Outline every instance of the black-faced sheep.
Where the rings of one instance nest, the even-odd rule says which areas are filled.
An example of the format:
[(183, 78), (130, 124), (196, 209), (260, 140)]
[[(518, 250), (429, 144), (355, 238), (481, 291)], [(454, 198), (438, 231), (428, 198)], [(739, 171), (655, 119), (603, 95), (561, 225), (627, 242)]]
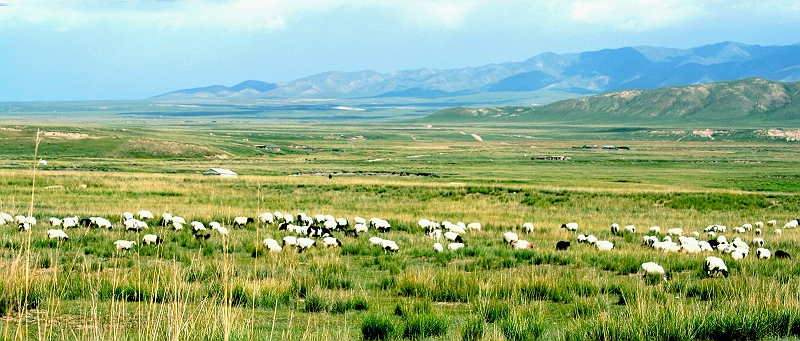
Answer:
[(568, 222), (570, 223), (565, 223), (561, 225), (561, 228), (564, 228), (571, 232), (574, 232), (578, 230), (578, 226), (579, 227), (577, 222)]
[(656, 275), (661, 276), (666, 280), (666, 273), (663, 267), (654, 262), (646, 262), (641, 265), (643, 272), (643, 277)]
[(434, 252), (440, 253), (443, 252), (443, 248), (442, 244), (441, 244), (437, 242), (436, 244), (435, 242), (433, 246)]
[(265, 212), (258, 216), (258, 220), (260, 224), (266, 225), (275, 223), (274, 222), (274, 218), (273, 214), (269, 212)]
[(302, 253), (305, 250), (307, 250), (316, 245), (316, 241), (312, 239), (304, 237), (300, 237), (302, 238), (297, 238), (297, 243), (298, 253)]
[(393, 241), (384, 239), (380, 244), (382, 249), (386, 252), (388, 252), (395, 253), (399, 251), (399, 246)]
[(618, 234), (619, 232), (620, 227), (619, 224), (615, 223), (613, 223), (610, 228), (611, 233), (614, 234)]
[(508, 243), (512, 243), (511, 242), (519, 239), (518, 235), (516, 233), (512, 232), (506, 232), (505, 234), (504, 232), (503, 238), (504, 242)]
[(341, 247), (342, 243), (337, 238), (333, 237), (325, 237), (323, 240), (323, 246), (326, 247)]
[(138, 216), (140, 220), (151, 220), (155, 219), (154, 215), (149, 211), (147, 210), (141, 210), (138, 212)]
[(130, 250), (131, 248), (137, 244), (136, 241), (120, 240), (118, 240), (113, 243), (115, 247), (118, 252)]
[(247, 224), (254, 223), (254, 219), (250, 217), (245, 217), (241, 216), (239, 217), (235, 217), (233, 221), (232, 227), (235, 228), (241, 228), (246, 226)]
[(768, 259), (771, 257), (771, 253), (768, 249), (762, 248), (758, 248), (756, 251), (756, 255), (758, 259)]
[(161, 244), (163, 241), (163, 239), (154, 234), (145, 234), (143, 237), (142, 244), (145, 245), (156, 244)]
[(729, 274), (728, 269), (723, 260), (720, 258), (712, 256), (708, 256), (705, 261), (704, 269), (709, 276), (715, 276), (721, 274), (727, 278)]
[(463, 243), (464, 242), (462, 238), (459, 234), (449, 231), (444, 233), (444, 238), (447, 240), (459, 243)]
[(527, 234), (529, 234), (533, 232), (535, 227), (534, 226), (532, 222), (525, 222), (522, 226), (522, 231), (526, 233)]
[(448, 246), (448, 250), (452, 251), (456, 251), (457, 250), (465, 247), (465, 244), (463, 243), (449, 243)]
[(275, 239), (269, 238), (267, 238), (263, 240), (263, 242), (264, 246), (271, 252), (279, 252), (283, 249), (282, 248)]
[(49, 239), (68, 240), (69, 236), (62, 230), (58, 229), (51, 229), (46, 231), (48, 238)]

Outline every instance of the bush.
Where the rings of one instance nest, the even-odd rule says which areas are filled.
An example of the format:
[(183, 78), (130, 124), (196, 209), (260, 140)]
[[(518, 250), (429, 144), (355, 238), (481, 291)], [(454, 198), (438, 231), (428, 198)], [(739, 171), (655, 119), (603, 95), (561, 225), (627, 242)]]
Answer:
[(485, 326), (486, 322), (481, 318), (475, 318), (468, 320), (462, 332), (462, 341), (477, 341), (483, 338), (485, 331)]
[(544, 322), (540, 321), (539, 319), (528, 314), (514, 313), (500, 323), (500, 329), (506, 340), (511, 341), (525, 341), (538, 339), (544, 333)]
[(422, 339), (428, 337), (437, 337), (447, 333), (447, 321), (443, 318), (437, 315), (425, 314), (418, 315), (406, 316), (406, 323), (403, 334), (403, 338), (414, 339)]
[(318, 312), (322, 312), (327, 310), (327, 305), (325, 301), (319, 296), (314, 293), (306, 298), (304, 305), (304, 311), (312, 313)]
[(392, 338), (395, 333), (395, 326), (390, 318), (383, 316), (371, 314), (371, 315), (366, 316), (361, 325), (361, 330), (364, 340), (386, 340)]

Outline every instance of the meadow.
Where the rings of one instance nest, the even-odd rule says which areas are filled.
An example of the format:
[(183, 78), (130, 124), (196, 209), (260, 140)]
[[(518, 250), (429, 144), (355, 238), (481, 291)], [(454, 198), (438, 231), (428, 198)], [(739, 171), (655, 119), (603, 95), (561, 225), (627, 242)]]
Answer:
[[(77, 125), (25, 120), (5, 121), (0, 127), (0, 212), (35, 216), (40, 223), (29, 233), (20, 233), (15, 226), (0, 226), (0, 313), (3, 317), (3, 339), (94, 340), (641, 340), (763, 340), (796, 339), (800, 336), (800, 268), (794, 260), (725, 259), (731, 271), (729, 278), (709, 278), (702, 269), (706, 254), (665, 254), (642, 245), (641, 239), (651, 225), (700, 232), (711, 223), (731, 227), (774, 219), (780, 224), (800, 217), (800, 153), (795, 142), (765, 135), (762, 128), (720, 128), (714, 139), (695, 134), (692, 127), (651, 127), (520, 125), (427, 125), (423, 122), (327, 122), (231, 119), (227, 120), (123, 119)], [(232, 229), (232, 218), (276, 212), (388, 219), (393, 229), (384, 235), (372, 230), (354, 239), (337, 232), (342, 248), (314, 248), (301, 254), (289, 248), (270, 254), (259, 241), (289, 235), (274, 225)], [(227, 239), (215, 233), (207, 240), (197, 240), (191, 233), (155, 226), (138, 234), (121, 229), (121, 212), (144, 209), (206, 222), (216, 221), (233, 230)], [(483, 229), (465, 234), (466, 248), (453, 252), (434, 253), (431, 240), (416, 223), (421, 219), (482, 224)], [(115, 223), (113, 230), (69, 229), (70, 241), (58, 242), (45, 238), (48, 217), (103, 216)], [(800, 232), (786, 229), (779, 237), (767, 226), (763, 236), (770, 251), (780, 249), (800, 258)], [(580, 223), (579, 232), (615, 242), (615, 249), (606, 253), (576, 241), (576, 235), (558, 227), (572, 221)], [(113, 240), (139, 240), (144, 233), (156, 233), (166, 241), (158, 246), (138, 245), (125, 254), (115, 251)], [(534, 244), (531, 250), (513, 250), (501, 240), (505, 231), (515, 231)], [(640, 265), (646, 261), (656, 261), (669, 271), (669, 280), (642, 276)], [(391, 255), (366, 241), (376, 235), (397, 241), (401, 251)], [(240, 174), (237, 178), (203, 177), (202, 172), (212, 167), (229, 168)], [(610, 224), (636, 225), (637, 233), (612, 235)], [(529, 236), (519, 231), (524, 222), (532, 222), (536, 229)], [(573, 242), (567, 251), (554, 250), (559, 239)], [(568, 156), (570, 161), (537, 160), (537, 156)], [(281, 151), (258, 150), (255, 145), (277, 145)], [(748, 241), (756, 235), (727, 233)], [(629, 148), (612, 150), (592, 147), (612, 145)], [(311, 151), (291, 146), (312, 146), (322, 150)]]

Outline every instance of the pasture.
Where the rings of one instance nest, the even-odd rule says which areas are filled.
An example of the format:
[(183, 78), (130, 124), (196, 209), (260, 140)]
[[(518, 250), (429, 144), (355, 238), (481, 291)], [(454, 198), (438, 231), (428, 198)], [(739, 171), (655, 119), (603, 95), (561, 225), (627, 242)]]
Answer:
[[(772, 137), (755, 128), (726, 130), (714, 139), (692, 133), (692, 127), (640, 128), (581, 126), (427, 126), (421, 123), (295, 122), (260, 120), (179, 121), (165, 120), (106, 121), (91, 125), (35, 124), (29, 121), (6, 122), (0, 128), (0, 212), (35, 216), (39, 223), (29, 232), (19, 232), (15, 224), (0, 227), (0, 313), (3, 317), (3, 339), (95, 340), (359, 340), (364, 339), (425, 340), (745, 340), (797, 338), (800, 334), (800, 268), (794, 259), (756, 259), (754, 252), (739, 262), (717, 252), (707, 254), (661, 253), (641, 244), (649, 226), (680, 227), (688, 234), (713, 224), (728, 225), (727, 237), (751, 241), (755, 232), (733, 233), (731, 227), (773, 219), (782, 224), (800, 217), (800, 156), (796, 143)], [(293, 235), (274, 224), (232, 228), (233, 217), (275, 212), (386, 219), (393, 226), (387, 234), (371, 229), (354, 239), (337, 230), (342, 248), (314, 247), (302, 253), (288, 247), (278, 253), (267, 252), (260, 240)], [(158, 215), (165, 212), (206, 223), (216, 220), (231, 231), (226, 239), (214, 231), (206, 241), (153, 223), (143, 232), (125, 232), (120, 214), (145, 209)], [(464, 234), (465, 248), (435, 253), (432, 240), (416, 223), (421, 219), (482, 224), (482, 230)], [(48, 218), (103, 216), (115, 225), (112, 229), (68, 228), (69, 241), (47, 240)], [(800, 231), (791, 228), (776, 236), (773, 227), (763, 227), (765, 247), (800, 257)], [(731, 276), (709, 278), (703, 270), (704, 257), (712, 254), (724, 258)], [(576, 241), (577, 234), (591, 234), (616, 244), (608, 253)], [(640, 264), (653, 260), (668, 270), (669, 280), (642, 276)], [(531, 249), (513, 250), (501, 237), (510, 230), (533, 243)], [(367, 242), (372, 235), (395, 240), (401, 249), (389, 254)], [(211, 167), (230, 168), (241, 175), (236, 178), (206, 178), (201, 173)], [(129, 252), (117, 252), (112, 242), (119, 239), (140, 241)], [(636, 233), (611, 234), (610, 224), (636, 225)], [(140, 245), (145, 232), (164, 237), (162, 245)], [(569, 156), (571, 161), (544, 161), (537, 156)], [(568, 250), (556, 251), (555, 244), (562, 239), (573, 243)], [(579, 223), (576, 234), (559, 227), (566, 222)], [(519, 230), (526, 221), (536, 226), (530, 235)], [(281, 151), (260, 150), (253, 145), (278, 145)], [(623, 151), (592, 147), (609, 145), (629, 147)], [(311, 151), (291, 146), (311, 146), (322, 150)], [(34, 168), (40, 158), (48, 161)]]

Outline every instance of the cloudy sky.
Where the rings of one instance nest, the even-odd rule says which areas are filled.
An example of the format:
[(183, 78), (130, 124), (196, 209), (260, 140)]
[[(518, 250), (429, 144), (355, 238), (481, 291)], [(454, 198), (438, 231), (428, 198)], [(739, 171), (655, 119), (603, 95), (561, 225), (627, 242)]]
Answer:
[(523, 60), (544, 52), (564, 53), (643, 45), (684, 48), (727, 41), (763, 45), (784, 45), (800, 43), (800, 0), (467, 0), (287, 0), (0, 0), (0, 101), (142, 99), (178, 89), (220, 84), (229, 86), (250, 79), (272, 82), (288, 81), (322, 72), (372, 70), (380, 72), (425, 68), (447, 69)]

